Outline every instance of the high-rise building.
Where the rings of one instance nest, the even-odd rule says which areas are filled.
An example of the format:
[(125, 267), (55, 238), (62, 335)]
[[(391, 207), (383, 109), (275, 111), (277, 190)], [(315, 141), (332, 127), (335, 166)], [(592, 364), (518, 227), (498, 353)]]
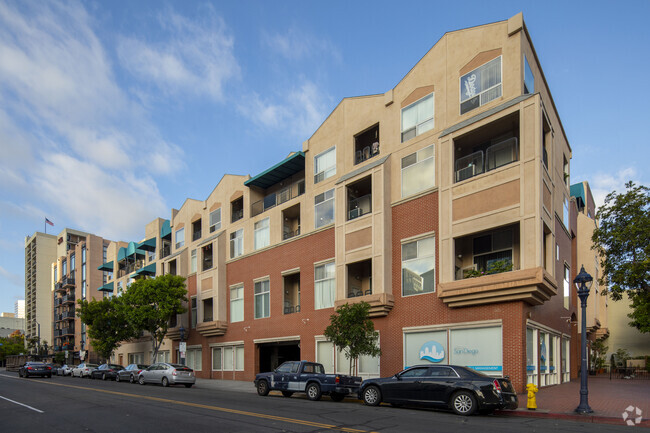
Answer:
[(15, 309), (14, 314), (15, 312), (15, 317), (20, 318), (25, 318), (25, 301), (24, 299), (22, 300), (17, 300), (15, 303)]
[(52, 284), (51, 264), (56, 260), (57, 246), (57, 236), (39, 232), (35, 232), (32, 236), (26, 237), (25, 242), (25, 337), (26, 345), (31, 338), (49, 339), (52, 332), (51, 308), (52, 302), (51, 294)]

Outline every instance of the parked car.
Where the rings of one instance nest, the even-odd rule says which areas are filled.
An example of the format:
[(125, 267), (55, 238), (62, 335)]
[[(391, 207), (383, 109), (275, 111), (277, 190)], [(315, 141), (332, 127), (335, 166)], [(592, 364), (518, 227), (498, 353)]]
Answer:
[(489, 413), (497, 409), (516, 409), (518, 404), (516, 393), (509, 379), (501, 377), (495, 378), (466, 367), (451, 365), (416, 365), (400, 372), (391, 377), (364, 380), (359, 391), (359, 398), (363, 400), (365, 404), (375, 406), (383, 402), (390, 403), (395, 406), (408, 405), (423, 405), (449, 409), (453, 410), (457, 415), (471, 415), (478, 410), (482, 413)]
[(96, 368), (99, 366), (97, 364), (87, 363), (82, 363), (75, 367), (72, 371), (72, 376), (75, 377), (79, 377), (81, 378), (86, 377), (90, 377), (91, 372)]
[(64, 366), (59, 367), (56, 371), (56, 375), (61, 376), (67, 376), (72, 374), (72, 369), (73, 367), (66, 364), (62, 365)]
[(52, 371), (53, 375), (55, 375), (57, 374), (57, 370), (61, 367), (61, 365), (56, 363), (46, 363), (45, 365), (50, 367)]
[(347, 394), (356, 394), (362, 381), (360, 377), (331, 374), (325, 374), (323, 365), (318, 363), (305, 361), (288, 361), (279, 366), (275, 371), (257, 374), (254, 383), (260, 396), (266, 396), (272, 390), (280, 390), (285, 397), (290, 397), (295, 392), (305, 392), (310, 400), (319, 400), (323, 394), (328, 394), (333, 401), (341, 401)]
[(141, 371), (149, 367), (149, 365), (145, 364), (130, 364), (122, 370), (118, 371), (116, 377), (115, 376), (116, 381), (129, 381), (130, 383), (134, 383), (138, 381), (139, 375)]
[(167, 363), (156, 363), (141, 371), (138, 376), (138, 383), (144, 385), (147, 383), (159, 383), (166, 387), (170, 385), (181, 384), (188, 388), (194, 384), (196, 379), (193, 370), (183, 365)]
[(114, 380), (117, 376), (117, 372), (124, 369), (124, 367), (117, 364), (112, 364), (106, 363), (101, 365), (95, 369), (91, 371), (90, 376), (91, 379), (100, 379), (105, 380), (110, 379)]
[(39, 376), (52, 378), (52, 368), (49, 366), (41, 362), (36, 362), (28, 361), (19, 368), (19, 377), (23, 377), (27, 378), (31, 376)]

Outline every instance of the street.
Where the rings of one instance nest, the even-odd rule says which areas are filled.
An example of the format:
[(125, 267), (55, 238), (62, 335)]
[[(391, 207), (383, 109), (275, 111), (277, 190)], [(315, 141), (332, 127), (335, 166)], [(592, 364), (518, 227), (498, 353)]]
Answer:
[(561, 431), (572, 432), (598, 432), (623, 431), (630, 427), (556, 420), (501, 416), (483, 416), (461, 417), (446, 412), (423, 409), (366, 406), (355, 400), (347, 400), (337, 403), (324, 396), (320, 402), (312, 402), (300, 396), (285, 398), (275, 393), (262, 398), (253, 393), (228, 391), (196, 386), (192, 388), (178, 387), (145, 386), (123, 383), (66, 377), (38, 378), (23, 379), (13, 372), (0, 372), (0, 414), (3, 432), (195, 432), (219, 431), (224, 432), (271, 432), (286, 431), (297, 432), (340, 431), (353, 433), (372, 432), (430, 432), (434, 431), (529, 432)]

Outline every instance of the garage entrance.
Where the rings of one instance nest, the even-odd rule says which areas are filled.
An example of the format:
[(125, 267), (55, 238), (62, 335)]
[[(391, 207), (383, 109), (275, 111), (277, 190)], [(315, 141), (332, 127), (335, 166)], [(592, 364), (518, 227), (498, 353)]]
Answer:
[(285, 361), (300, 361), (300, 343), (299, 339), (294, 341), (288, 341), (264, 343), (258, 344), (259, 356), (259, 372), (265, 372), (272, 371)]

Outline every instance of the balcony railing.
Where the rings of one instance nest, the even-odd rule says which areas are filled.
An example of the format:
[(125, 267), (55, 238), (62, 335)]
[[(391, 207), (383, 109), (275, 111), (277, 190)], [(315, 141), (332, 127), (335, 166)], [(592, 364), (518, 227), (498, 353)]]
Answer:
[(168, 244), (164, 244), (160, 252), (159, 260), (160, 259), (165, 258), (171, 254), (171, 246)]
[(457, 159), (455, 162), (455, 182), (459, 182), (511, 163), (518, 160), (518, 141), (515, 136), (492, 145), (487, 148), (485, 153), (481, 150)]
[(195, 241), (201, 238), (202, 231), (200, 229), (193, 232), (193, 236), (192, 240)]
[(63, 328), (62, 330), (62, 334), (60, 335), (74, 335), (75, 330), (74, 327), (71, 327), (67, 328)]
[(240, 210), (234, 210), (232, 211), (232, 215), (231, 222), (233, 222), (233, 223), (243, 218), (243, 209), (238, 209)]
[(283, 236), (283, 240), (286, 240), (296, 236), (300, 235), (300, 228), (299, 226), (296, 230), (290, 231), (284, 231)]
[(205, 271), (212, 268), (213, 264), (213, 259), (214, 258), (210, 257), (205, 259), (202, 261), (202, 271)]
[(372, 196), (371, 194), (367, 194), (367, 195), (348, 201), (348, 221), (362, 216), (371, 212), (372, 210), (371, 202)]
[(285, 305), (284, 310), (284, 314), (289, 314), (296, 313), (300, 312), (300, 305)]
[(256, 202), (251, 205), (251, 216), (256, 216), (280, 204), (284, 203), (305, 193), (305, 185), (304, 178), (276, 192), (266, 195), (263, 199)]
[(366, 146), (360, 149), (355, 152), (355, 164), (358, 164), (371, 158), (379, 154), (379, 142), (375, 142), (370, 146)]
[(69, 312), (64, 312), (62, 316), (65, 319), (74, 319), (75, 317), (75, 311), (67, 311)]
[(62, 285), (63, 287), (70, 286), (74, 286), (75, 284), (75, 278), (71, 276), (66, 276), (68, 277), (63, 277), (62, 281)]

